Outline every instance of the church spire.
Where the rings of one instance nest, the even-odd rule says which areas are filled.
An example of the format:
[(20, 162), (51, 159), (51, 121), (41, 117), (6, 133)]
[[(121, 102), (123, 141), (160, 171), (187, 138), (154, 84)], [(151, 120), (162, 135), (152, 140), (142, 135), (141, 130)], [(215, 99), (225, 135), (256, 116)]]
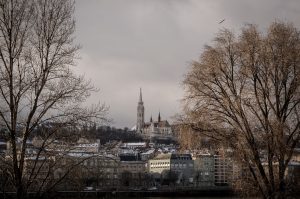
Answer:
[(137, 112), (137, 120), (136, 129), (138, 133), (142, 133), (142, 129), (144, 128), (144, 107), (142, 99), (142, 91), (140, 87), (139, 103), (138, 101)]
[(159, 123), (161, 120), (160, 112), (159, 110), (158, 121)]
[(153, 122), (152, 115), (151, 115), (150, 119), (150, 123), (152, 123)]
[(140, 87), (140, 91), (139, 102), (142, 102), (142, 89)]

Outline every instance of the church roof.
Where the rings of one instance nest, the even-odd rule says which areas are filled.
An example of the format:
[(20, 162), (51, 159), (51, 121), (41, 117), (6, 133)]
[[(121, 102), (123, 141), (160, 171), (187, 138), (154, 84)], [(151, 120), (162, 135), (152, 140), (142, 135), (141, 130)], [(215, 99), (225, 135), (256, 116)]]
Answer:
[(166, 120), (164, 120), (159, 122), (157, 121), (153, 122), (151, 123), (152, 122), (145, 123), (144, 127), (148, 127), (153, 123), (154, 125), (154, 127), (171, 127), (168, 121)]

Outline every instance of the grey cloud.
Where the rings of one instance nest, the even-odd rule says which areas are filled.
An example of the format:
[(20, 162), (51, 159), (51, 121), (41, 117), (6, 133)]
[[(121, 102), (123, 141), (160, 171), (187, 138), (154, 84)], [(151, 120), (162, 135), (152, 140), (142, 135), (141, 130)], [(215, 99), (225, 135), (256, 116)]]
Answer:
[[(246, 23), (254, 23), (263, 28), (267, 27), (272, 21), (277, 20), (291, 21), (299, 28), (300, 1), (287, 0), (267, 0), (263, 1), (219, 0), (210, 1), (206, 0), (100, 0), (91, 0), (87, 1), (77, 0), (75, 15), (77, 22), (76, 39), (83, 47), (81, 51), (82, 58), (76, 68), (77, 73), (83, 73), (92, 80), (96, 87), (100, 88), (100, 92), (93, 95), (89, 102), (105, 101), (110, 107), (110, 116), (114, 119), (116, 127), (134, 126), (136, 118), (136, 109), (139, 87), (143, 88), (147, 120), (152, 113), (155, 118), (160, 108), (163, 117), (168, 118), (180, 111), (180, 100), (184, 94), (180, 84), (191, 60), (198, 59), (204, 44), (209, 44), (219, 29), (224, 27), (233, 29), (237, 32)], [(225, 19), (224, 23), (218, 24), (221, 19)]]

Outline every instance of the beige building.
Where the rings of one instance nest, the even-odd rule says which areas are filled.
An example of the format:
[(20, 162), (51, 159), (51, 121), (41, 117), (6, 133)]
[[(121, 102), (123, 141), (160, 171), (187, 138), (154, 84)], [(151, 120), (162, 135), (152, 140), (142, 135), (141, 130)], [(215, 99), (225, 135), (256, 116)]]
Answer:
[(294, 152), (291, 158), (291, 161), (298, 162), (300, 162), (300, 148), (296, 148), (295, 147)]
[(31, 181), (35, 181), (36, 183), (40, 183), (44, 181), (44, 180), (48, 180), (53, 179), (51, 166), (53, 166), (53, 162), (51, 158), (47, 158), (43, 156), (37, 157), (38, 156), (34, 156), (30, 157), (26, 157), (24, 160), (24, 169), (25, 177), (27, 178), (31, 177), (30, 178)]
[(133, 174), (144, 173), (146, 172), (146, 165), (144, 161), (138, 160), (136, 161), (121, 161), (120, 164), (120, 173), (125, 172), (125, 171), (129, 172)]
[(169, 153), (167, 154), (160, 154), (153, 158), (148, 161), (148, 169), (149, 173), (155, 174), (157, 175), (164, 174), (162, 173), (166, 172), (170, 171), (171, 165), (171, 154)]
[(145, 162), (141, 160), (140, 156), (137, 154), (121, 154), (120, 156), (119, 154), (120, 160), (120, 165), (119, 172), (120, 184), (123, 186), (128, 186), (135, 187), (142, 186), (144, 182), (146, 175), (146, 164)]
[[(119, 181), (119, 167), (120, 163), (119, 158), (109, 154), (104, 154), (80, 153), (76, 153), (72, 152), (62, 157), (58, 157), (57, 160), (62, 162), (57, 163), (59, 167), (54, 171), (54, 178), (58, 179), (67, 173), (70, 172), (66, 179), (65, 184), (63, 184), (61, 188), (65, 189), (68, 188), (72, 189), (83, 188), (86, 186), (90, 186), (96, 188), (118, 187)], [(74, 168), (69, 171), (73, 166)]]
[(98, 155), (98, 156), (94, 158), (94, 173), (96, 174), (98, 183), (97, 183), (99, 187), (114, 187), (118, 186), (119, 182), (119, 167), (120, 163), (119, 158), (116, 157), (111, 155)]

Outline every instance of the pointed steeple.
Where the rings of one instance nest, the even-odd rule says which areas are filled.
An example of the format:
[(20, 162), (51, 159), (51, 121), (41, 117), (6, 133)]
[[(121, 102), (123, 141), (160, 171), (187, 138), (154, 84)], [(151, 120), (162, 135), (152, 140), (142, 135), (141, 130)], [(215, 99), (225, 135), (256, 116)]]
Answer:
[(152, 115), (151, 115), (150, 119), (150, 123), (152, 123), (153, 122)]
[(138, 133), (142, 133), (142, 132), (144, 125), (144, 107), (142, 99), (142, 91), (140, 87), (139, 103), (138, 101), (137, 112), (137, 123), (136, 128)]
[(159, 110), (158, 121), (159, 123), (161, 120), (160, 112)]
[(142, 89), (140, 87), (140, 91), (139, 102), (142, 102)]

